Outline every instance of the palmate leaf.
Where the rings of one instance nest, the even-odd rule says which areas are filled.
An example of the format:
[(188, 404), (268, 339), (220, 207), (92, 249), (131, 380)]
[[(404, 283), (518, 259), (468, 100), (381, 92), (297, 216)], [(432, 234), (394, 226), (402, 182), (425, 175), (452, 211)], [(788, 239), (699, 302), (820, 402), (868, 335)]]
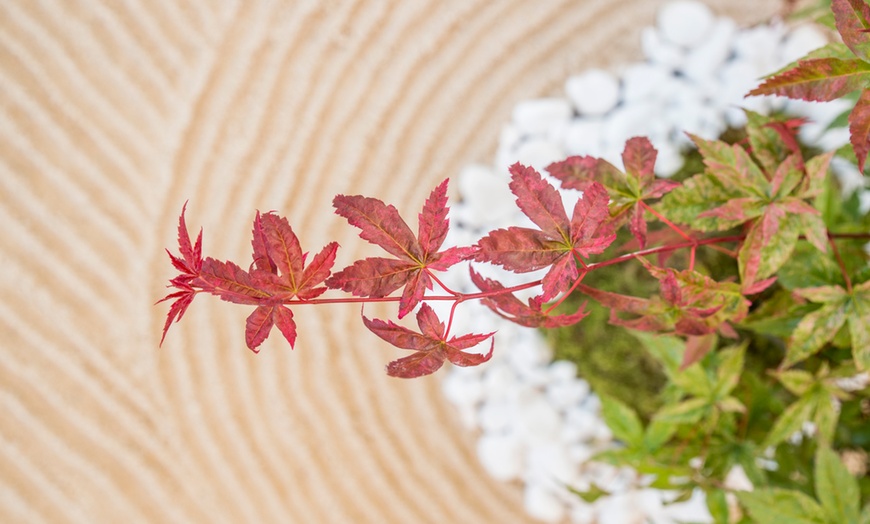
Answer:
[(246, 271), (233, 262), (206, 258), (194, 285), (228, 302), (257, 306), (247, 319), (245, 335), (247, 347), (256, 353), (275, 325), (293, 348), (296, 338), (296, 327), (291, 310), (283, 304), (292, 299), (308, 300), (317, 297), (327, 289), (322, 282), (329, 276), (339, 245), (335, 242), (328, 243), (306, 266), (306, 255), (302, 250), (298, 239), (286, 219), (274, 213), (256, 213), (252, 233), (253, 262), (250, 270)]
[(805, 359), (819, 351), (826, 343), (830, 342), (844, 325), (848, 325), (853, 357), (857, 368), (861, 371), (870, 370), (870, 293), (870, 281), (852, 286), (851, 292), (840, 286), (822, 286), (811, 288), (796, 289), (794, 293), (812, 302), (822, 304), (821, 308), (806, 315), (799, 323), (790, 340), (782, 367), (789, 367)]
[(170, 280), (170, 286), (178, 290), (169, 294), (156, 303), (160, 303), (169, 300), (173, 300), (164, 325), (160, 342), (162, 344), (172, 323), (180, 320), (196, 295), (196, 291), (191, 284), (199, 275), (203, 265), (202, 250), (202, 231), (201, 229), (194, 245), (191, 241), (185, 221), (185, 214), (187, 202), (184, 203), (179, 219), (177, 236), (178, 240), (180, 256), (176, 256), (167, 250), (171, 263), (181, 274)]
[(534, 169), (517, 163), (509, 168), (512, 176), (510, 187), (517, 199), (518, 206), (540, 229), (516, 227), (494, 230), (478, 242), (479, 250), (474, 257), (477, 261), (494, 263), (514, 272), (521, 273), (550, 267), (542, 282), (543, 290), (541, 301), (547, 301), (568, 288), (579, 277), (575, 257), (587, 258), (591, 255), (603, 252), (616, 238), (609, 220), (607, 192), (601, 184), (594, 182), (587, 187), (582, 198), (577, 201), (570, 221), (557, 190)]
[(870, 90), (864, 90), (861, 94), (855, 106), (849, 115), (848, 119), (850, 132), (850, 141), (857, 159), (859, 170), (863, 173), (867, 156), (870, 151)]
[(548, 166), (546, 171), (560, 180), (564, 188), (584, 190), (594, 182), (598, 182), (604, 186), (610, 198), (609, 211), (616, 226), (627, 222), (630, 231), (638, 241), (642, 249), (647, 243), (647, 224), (642, 202), (658, 198), (679, 186), (679, 182), (655, 178), (654, 169), (657, 152), (647, 137), (635, 137), (627, 140), (622, 156), (625, 169), (625, 174), (604, 159), (575, 156)]
[(481, 364), (489, 360), (493, 353), (493, 342), (488, 353), (484, 354), (468, 353), (463, 350), (473, 347), (492, 337), (495, 333), (481, 334), (469, 334), (448, 339), (445, 326), (438, 318), (433, 309), (428, 304), (423, 303), (417, 313), (416, 317), (420, 332), (415, 332), (392, 322), (375, 319), (370, 320), (363, 315), (363, 321), (367, 328), (381, 338), (399, 348), (416, 351), (411, 355), (388, 363), (387, 370), (388, 375), (401, 378), (413, 378), (431, 374), (438, 370), (446, 360), (458, 366), (473, 366)]
[(440, 251), (447, 234), (449, 223), (447, 216), (447, 179), (433, 190), (419, 215), (418, 236), (414, 234), (395, 208), (377, 199), (355, 195), (351, 196), (337, 195), (333, 201), (336, 213), (347, 219), (350, 224), (361, 229), (360, 237), (382, 248), (396, 258), (372, 257), (357, 261), (335, 274), (325, 282), (328, 287), (343, 290), (362, 297), (385, 297), (397, 289), (404, 288), (399, 304), (399, 318), (404, 317), (420, 303), (427, 289), (433, 289), (430, 271), (443, 271), (455, 264), (472, 256), (475, 250), (468, 247), (453, 247)]

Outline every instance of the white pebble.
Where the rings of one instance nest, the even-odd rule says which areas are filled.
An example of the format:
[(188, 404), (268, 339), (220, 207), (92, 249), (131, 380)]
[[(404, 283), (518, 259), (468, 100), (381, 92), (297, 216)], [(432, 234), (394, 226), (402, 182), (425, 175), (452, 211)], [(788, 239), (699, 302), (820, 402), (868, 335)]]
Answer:
[(681, 67), (685, 59), (685, 51), (678, 46), (670, 42), (664, 40), (658, 31), (654, 28), (650, 27), (646, 27), (641, 32), (641, 45), (644, 53), (650, 61), (673, 70)]
[(525, 134), (534, 135), (546, 133), (547, 129), (556, 123), (569, 121), (573, 113), (572, 107), (567, 100), (560, 98), (541, 98), (520, 102), (515, 107), (512, 114), (514, 123), (519, 131)]
[(645, 62), (631, 65), (625, 69), (622, 76), (623, 84), (623, 97), (626, 104), (645, 100), (651, 97), (659, 97), (662, 93), (662, 85), (671, 78), (671, 71), (653, 63)]
[(690, 47), (700, 42), (709, 34), (715, 18), (709, 7), (699, 2), (685, 0), (668, 3), (661, 8), (658, 14), (658, 26), (664, 38), (673, 43), (685, 47)]
[(448, 400), (453, 403), (459, 405), (473, 405), (483, 399), (483, 386), (481, 382), (474, 377), (465, 376), (460, 374), (449, 373), (442, 383), (443, 391)]
[(535, 138), (526, 141), (520, 144), (515, 152), (515, 157), (516, 161), (528, 166), (532, 166), (539, 171), (543, 171), (545, 167), (556, 161), (563, 160), (565, 156), (564, 152), (559, 145), (548, 140)]
[(577, 377), (577, 366), (574, 362), (567, 360), (558, 360), (547, 366), (553, 383), (566, 383), (575, 381)]
[(670, 177), (682, 168), (684, 164), (684, 159), (679, 149), (671, 143), (661, 143), (656, 145), (658, 152), (654, 169), (656, 175), (662, 177)]
[(622, 151), (626, 140), (637, 135), (648, 126), (650, 120), (656, 116), (657, 110), (655, 105), (648, 103), (639, 103), (628, 106), (622, 106), (614, 111), (606, 122), (604, 132), (604, 143), (606, 148)]
[(468, 202), (468, 206), (465, 218), (473, 222), (476, 227), (486, 225), (493, 221), (500, 223), (505, 221), (515, 212), (514, 198), (509, 188), (507, 177), (498, 176), (487, 166), (473, 164), (464, 168), (459, 176), (459, 188), (464, 200)]
[(543, 487), (535, 484), (528, 484), (524, 492), (524, 506), (528, 514), (534, 518), (547, 522), (558, 522), (564, 518), (566, 512), (566, 508), (555, 494)]
[(489, 401), (496, 400), (501, 400), (507, 398), (511, 391), (515, 386), (518, 381), (516, 375), (509, 366), (503, 364), (491, 367), (484, 375), (483, 380), (483, 386), (486, 397)]
[(710, 77), (724, 64), (730, 54), (732, 41), (737, 29), (736, 23), (730, 19), (720, 19), (712, 27), (710, 33), (701, 44), (689, 52), (682, 70), (686, 76), (697, 81), (701, 81)]
[(569, 450), (562, 444), (557, 441), (534, 444), (529, 450), (527, 456), (528, 479), (533, 479), (545, 485), (549, 485), (555, 489), (573, 480), (577, 469), (570, 460)]
[(580, 403), (589, 393), (589, 385), (584, 381), (576, 380), (569, 382), (553, 382), (548, 385), (546, 389), (546, 393), (547, 397), (553, 405), (560, 409), (567, 409)]
[(529, 442), (554, 441), (559, 439), (562, 423), (561, 418), (557, 410), (539, 393), (535, 393), (520, 401), (518, 408), (517, 425), (518, 432)]
[(618, 79), (612, 74), (600, 69), (591, 69), (584, 73), (570, 77), (565, 84), (565, 90), (569, 98), (581, 115), (597, 116), (605, 114), (617, 105), (620, 95), (620, 87)]
[(567, 155), (596, 155), (601, 148), (601, 138), (603, 126), (603, 121), (599, 119), (587, 119), (574, 119), (567, 127), (563, 135), (563, 146)]
[(477, 455), (484, 468), (493, 478), (503, 481), (518, 479), (523, 469), (523, 446), (517, 437), (511, 434), (483, 434), (477, 442)]
[(490, 401), (482, 404), (479, 410), (478, 418), (481, 428), (485, 431), (491, 433), (498, 433), (507, 430), (510, 426), (512, 421), (514, 406), (506, 401)]

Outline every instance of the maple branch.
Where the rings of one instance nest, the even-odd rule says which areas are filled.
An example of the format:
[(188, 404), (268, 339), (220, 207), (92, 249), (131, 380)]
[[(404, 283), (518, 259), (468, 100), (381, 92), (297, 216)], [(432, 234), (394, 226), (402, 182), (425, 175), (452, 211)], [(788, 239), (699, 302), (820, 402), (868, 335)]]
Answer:
[(455, 296), (459, 296), (462, 294), (453, 290), (447, 286), (439, 279), (437, 277), (434, 273), (427, 268), (425, 271), (440, 287), (450, 294)]
[[(566, 299), (577, 287), (582, 281), (588, 272), (587, 270), (584, 270), (578, 277), (569, 289), (554, 303), (543, 312), (544, 315), (548, 315), (556, 308), (563, 303)], [(584, 269), (587, 267), (584, 263)]]

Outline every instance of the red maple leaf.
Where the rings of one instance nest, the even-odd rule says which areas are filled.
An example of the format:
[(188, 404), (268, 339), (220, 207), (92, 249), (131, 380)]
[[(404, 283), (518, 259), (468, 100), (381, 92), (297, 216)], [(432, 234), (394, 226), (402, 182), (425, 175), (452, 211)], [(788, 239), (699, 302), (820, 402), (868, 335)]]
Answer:
[(627, 222), (630, 231), (638, 241), (641, 248), (645, 247), (647, 238), (647, 223), (645, 217), (644, 201), (659, 198), (679, 186), (679, 182), (655, 178), (654, 169), (657, 152), (647, 137), (633, 137), (626, 142), (622, 157), (625, 168), (625, 174), (605, 160), (599, 158), (574, 156), (562, 161), (551, 164), (546, 168), (549, 173), (561, 181), (562, 187), (584, 191), (594, 182), (600, 182), (608, 192), (610, 199), (609, 210), (615, 227)]
[(530, 298), (527, 305), (511, 293), (502, 292), (505, 288), (501, 283), (480, 275), (470, 268), (471, 280), (481, 291), (494, 294), (481, 300), (481, 303), (493, 310), (499, 316), (523, 326), (529, 327), (555, 328), (575, 324), (589, 314), (585, 310), (585, 301), (573, 315), (548, 315), (543, 310), (543, 299), (539, 296)]
[(386, 368), (388, 375), (401, 378), (412, 378), (432, 374), (442, 366), (445, 360), (459, 366), (474, 366), (488, 361), (493, 353), (494, 340), (487, 354), (466, 353), (462, 351), (477, 345), (491, 337), (495, 333), (481, 334), (470, 334), (446, 339), (446, 328), (429, 304), (423, 303), (417, 313), (416, 317), (420, 332), (415, 332), (392, 322), (375, 319), (370, 320), (363, 315), (363, 321), (367, 328), (384, 340), (399, 348), (413, 350), (414, 354), (389, 363)]
[(162, 345), (169, 328), (173, 321), (177, 322), (182, 318), (185, 312), (190, 305), (197, 292), (191, 284), (199, 275), (203, 264), (202, 253), (202, 229), (200, 231), (195, 244), (191, 243), (184, 216), (187, 203), (186, 201), (179, 218), (178, 231), (178, 237), (180, 258), (166, 250), (172, 264), (181, 273), (170, 281), (170, 286), (179, 290), (169, 294), (156, 303), (174, 299), (167, 316), (164, 326), (160, 343)]
[(599, 182), (592, 182), (586, 188), (582, 199), (578, 200), (574, 208), (572, 218), (568, 217), (558, 191), (533, 168), (516, 163), (510, 169), (512, 176), (510, 187), (520, 208), (540, 229), (517, 227), (494, 230), (478, 242), (479, 250), (474, 260), (498, 264), (513, 272), (522, 273), (550, 267), (542, 282), (544, 291), (540, 300), (546, 301), (569, 288), (578, 277), (577, 260), (603, 252), (616, 238), (609, 217), (607, 191)]
[(394, 207), (374, 198), (359, 196), (337, 195), (333, 202), (337, 214), (347, 219), (350, 224), (361, 229), (360, 237), (383, 248), (396, 258), (372, 257), (357, 261), (335, 274), (325, 282), (328, 287), (349, 292), (356, 296), (369, 297), (384, 297), (404, 286), (399, 305), (399, 318), (403, 317), (419, 304), (427, 289), (433, 289), (431, 271), (443, 271), (455, 264), (470, 257), (475, 250), (469, 247), (453, 247), (439, 251), (446, 237), (449, 226), (447, 200), (447, 179), (433, 190), (419, 215), (417, 237)]
[(247, 319), (245, 335), (247, 347), (256, 352), (269, 335), (273, 326), (277, 326), (291, 346), (295, 345), (296, 329), (292, 311), (285, 304), (292, 299), (308, 300), (317, 297), (327, 289), (323, 283), (330, 273), (339, 245), (335, 242), (328, 243), (306, 266), (307, 254), (303, 253), (298, 239), (286, 219), (270, 212), (261, 215), (258, 211), (253, 228), (253, 262), (250, 270), (246, 271), (233, 262), (217, 260), (209, 257), (204, 260), (198, 277), (193, 281), (194, 285), (228, 302), (258, 306)]

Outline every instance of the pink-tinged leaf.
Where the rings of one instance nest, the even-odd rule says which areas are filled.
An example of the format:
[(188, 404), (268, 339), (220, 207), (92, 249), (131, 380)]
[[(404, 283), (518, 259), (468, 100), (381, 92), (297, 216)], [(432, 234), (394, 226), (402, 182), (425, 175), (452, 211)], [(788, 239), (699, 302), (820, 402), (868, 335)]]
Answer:
[(562, 188), (584, 190), (593, 181), (614, 180), (624, 176), (618, 169), (607, 161), (589, 156), (571, 156), (564, 160), (550, 164), (546, 169), (551, 175), (560, 180)]
[(647, 224), (644, 215), (644, 209), (639, 202), (633, 206), (629, 219), (629, 230), (635, 238), (636, 238), (641, 249), (646, 247), (647, 239)]
[(576, 263), (573, 257), (566, 256), (561, 258), (553, 264), (542, 280), (542, 285), (543, 291), (542, 300), (547, 301), (553, 298), (560, 293), (568, 289), (579, 276)]
[(246, 327), (245, 336), (247, 347), (256, 353), (260, 350), (257, 349), (268, 336), (274, 323), (273, 314), (274, 307), (270, 306), (259, 306), (250, 314), (246, 321)]
[(645, 198), (649, 198), (649, 199), (661, 197), (680, 186), (681, 184), (677, 181), (665, 179), (656, 179), (647, 187), (645, 194)]
[(665, 272), (664, 277), (660, 279), (660, 282), (662, 297), (667, 303), (678, 306), (683, 304), (681, 290), (672, 270)]
[(512, 226), (507, 229), (499, 229), (492, 231), (478, 241), (479, 250), (475, 256), (475, 260), (482, 262), (489, 262), (500, 265), (511, 271), (521, 273), (541, 269), (554, 263), (569, 252), (567, 248), (541, 231)]
[(384, 297), (403, 286), (410, 281), (418, 267), (404, 260), (373, 257), (357, 261), (352, 265), (334, 274), (326, 280), (326, 284), (329, 288), (338, 289), (363, 297)]
[(657, 307), (652, 300), (600, 290), (580, 283), (576, 288), (579, 291), (595, 300), (604, 306), (612, 309), (618, 311), (641, 315)]
[(176, 299), (171, 305), (163, 329), (161, 339), (159, 345), (161, 346), (172, 323), (177, 322), (181, 319), (195, 296), (195, 293), (192, 289), (188, 291), (180, 291), (167, 295), (157, 303), (172, 299)]
[(849, 116), (850, 141), (858, 161), (858, 169), (863, 172), (867, 156), (870, 151), (870, 90), (864, 90), (855, 106)]
[(275, 306), (272, 314), (275, 324), (281, 332), (290, 345), (292, 350), (294, 347), (297, 333), (296, 330), (296, 325), (293, 319), (293, 314), (291, 310), (284, 306)]
[(424, 296), (427, 289), (432, 289), (432, 284), (430, 276), (426, 273), (421, 271), (415, 271), (413, 275), (406, 283), (401, 297), (399, 303), (398, 318), (401, 319), (413, 310), (421, 301)]
[(511, 179), (510, 188), (516, 197), (517, 204), (524, 214), (544, 232), (555, 240), (568, 239), (570, 224), (559, 192), (533, 168), (516, 163), (510, 167)]
[(761, 280), (757, 281), (748, 286), (742, 288), (741, 290), (742, 294), (747, 295), (751, 295), (760, 293), (769, 287), (777, 280), (776, 276)]
[(811, 101), (830, 101), (841, 97), (850, 92), (865, 89), (870, 81), (870, 64), (861, 60), (844, 60), (833, 58), (820, 58), (799, 61), (796, 67), (770, 77), (747, 95), (776, 95)]
[(711, 351), (713, 350), (716, 339), (715, 335), (711, 334), (707, 334), (700, 336), (688, 336), (685, 349), (679, 369), (683, 371), (693, 364), (699, 361)]
[(232, 262), (223, 262), (209, 257), (204, 260), (199, 278), (203, 289), (217, 296), (226, 301), (241, 304), (258, 305), (270, 298), (271, 294), (263, 290), (252, 280), (251, 275)]
[(535, 297), (528, 300), (528, 306), (511, 293), (501, 292), (506, 288), (500, 283), (488, 278), (483, 277), (470, 268), (471, 280), (482, 292), (494, 294), (482, 299), (482, 303), (501, 317), (526, 327), (532, 327), (555, 328), (575, 324), (588, 314), (585, 310), (585, 302), (573, 315), (546, 315), (543, 311), (543, 301), (541, 297)]
[(201, 228), (194, 246), (192, 245), (185, 221), (185, 214), (187, 202), (184, 203), (179, 219), (178, 232), (179, 249), (189, 273), (195, 273), (201, 268), (202, 262), (202, 230)]
[(777, 133), (785, 146), (793, 153), (791, 157), (795, 162), (795, 164), (800, 171), (804, 170), (802, 152), (797, 137), (800, 127), (806, 123), (806, 119), (799, 118), (782, 121), (777, 121), (769, 122), (764, 125)]
[(819, 309), (804, 316), (798, 324), (793, 333), (781, 368), (787, 368), (809, 357), (817, 352), (829, 341), (834, 338), (837, 332), (847, 321), (847, 313), (840, 302), (825, 304)]
[(269, 258), (277, 267), (283, 279), (287, 281), (290, 288), (295, 291), (299, 289), (301, 281), (304, 262), (303, 255), (299, 241), (286, 219), (273, 213), (266, 213), (260, 217), (264, 236)]
[(830, 164), (835, 152), (829, 152), (812, 158), (807, 161), (805, 166), (806, 170), (806, 175), (799, 188), (797, 193), (799, 197), (804, 199), (817, 197), (821, 192), (825, 182)]
[(802, 223), (799, 215), (787, 215), (784, 209), (776, 205), (769, 205), (762, 216), (751, 227), (738, 253), (738, 265), (743, 287), (749, 287), (758, 280), (769, 277), (784, 264), (793, 251), (798, 239)]
[(824, 253), (827, 252), (828, 240), (828, 233), (827, 228), (823, 220), (820, 216), (809, 214), (802, 214), (800, 217), (802, 229), (807, 240), (815, 247)]
[(388, 205), (377, 199), (355, 195), (351, 196), (339, 195), (334, 198), (333, 203), (337, 214), (347, 219), (350, 224), (361, 229), (360, 237), (372, 243), (381, 247), (391, 254), (401, 259), (412, 260), (419, 260), (422, 256), (422, 251), (416, 238), (406, 223), (400, 216), (395, 207)]
[(724, 142), (716, 140), (706, 140), (698, 136), (689, 134), (689, 136), (697, 146), (709, 173), (723, 185), (735, 189), (746, 196), (753, 196), (766, 197), (764, 189), (768, 184), (768, 180), (761, 168), (755, 163), (747, 151), (738, 144), (730, 145)]
[(865, 0), (832, 0), (831, 5), (837, 29), (842, 37), (843, 41), (855, 55), (865, 61), (870, 62), (870, 24), (870, 9)]
[(670, 323), (657, 316), (650, 314), (630, 319), (624, 319), (618, 316), (618, 309), (612, 309), (610, 314), (609, 321), (610, 324), (640, 331), (653, 332), (663, 332), (670, 331), (673, 327)]
[(574, 250), (583, 257), (587, 258), (592, 254), (602, 253), (616, 238), (616, 234), (612, 231), (612, 225), (608, 222), (609, 212), (608, 207), (609, 197), (606, 189), (600, 183), (594, 182), (584, 191), (583, 197), (576, 202), (570, 227), (570, 237)]
[(337, 242), (330, 242), (317, 254), (303, 271), (301, 283), (297, 294), (300, 299), (310, 299), (320, 295), (327, 289), (324, 287), (314, 287), (324, 282), (329, 277), (336, 255), (339, 246)]
[(820, 212), (815, 208), (803, 200), (793, 197), (786, 197), (779, 201), (776, 206), (786, 211), (786, 212), (798, 215), (804, 215), (819, 216)]
[(447, 200), (447, 190), (448, 180), (446, 179), (434, 189), (425, 203), (423, 210), (418, 217), (418, 241), (425, 253), (434, 253), (438, 251), (445, 239), (449, 228)]
[(478, 251), (478, 247), (466, 247), (454, 246), (446, 249), (437, 253), (435, 256), (431, 257), (426, 265), (427, 268), (434, 271), (444, 271), (456, 264), (462, 261), (470, 259), (474, 257)]
[(770, 195), (773, 197), (784, 197), (790, 194), (802, 181), (805, 168), (802, 158), (802, 154), (799, 152), (796, 154), (792, 154), (779, 164), (771, 180), (770, 187)]
[[(462, 367), (470, 367), (479, 365), (490, 360), (493, 354), (494, 346), (494, 340), (492, 340), (491, 345), (488, 352), (484, 354), (474, 353), (468, 353), (461, 351), (447, 351), (447, 359), (453, 364)], [(451, 340), (451, 345), (458, 348), (463, 349), (459, 346), (471, 347), (492, 336), (492, 334), (488, 334), (482, 339), (478, 340), (482, 335), (467, 335), (462, 337), (458, 337)]]
[(793, 291), (794, 294), (807, 299), (813, 302), (820, 303), (835, 302), (848, 299), (848, 294), (846, 290), (839, 286), (828, 285), (830, 286), (818, 286), (810, 288), (800, 288)]
[(624, 166), (628, 175), (632, 176), (642, 183), (651, 183), (655, 176), (654, 171), (654, 167), (657, 154), (656, 150), (647, 137), (633, 137), (626, 142), (622, 156)]
[(392, 362), (387, 367), (387, 375), (403, 378), (413, 378), (433, 373), (442, 366), (446, 359), (457, 365), (464, 366), (477, 365), (491, 359), (493, 347), (485, 355), (465, 353), (461, 351), (476, 345), (491, 337), (494, 333), (482, 335), (470, 334), (445, 340), (444, 326), (430, 306), (424, 302), (417, 313), (417, 321), (422, 333), (417, 333), (388, 321), (371, 320), (363, 316), (363, 321), (367, 328), (386, 341), (399, 348), (415, 350), (414, 354)]
[(699, 214), (699, 218), (714, 217), (720, 220), (721, 228), (728, 229), (758, 217), (763, 213), (762, 203), (755, 196), (731, 199), (723, 205)]
[(277, 266), (270, 256), (267, 244), (266, 236), (261, 217), (261, 213), (257, 212), (254, 222), (252, 232), (253, 263), (255, 268), (277, 274)]

